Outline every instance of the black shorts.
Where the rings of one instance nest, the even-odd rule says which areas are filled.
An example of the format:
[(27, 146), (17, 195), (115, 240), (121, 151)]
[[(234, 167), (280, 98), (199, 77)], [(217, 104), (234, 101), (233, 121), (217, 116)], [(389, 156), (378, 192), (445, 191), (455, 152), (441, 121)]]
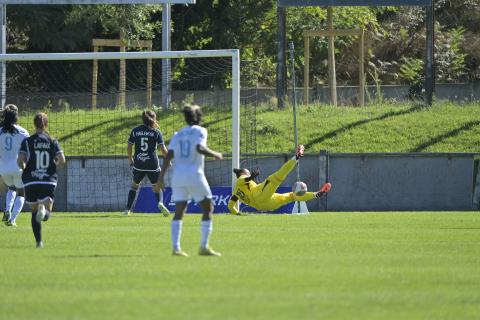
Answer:
[(133, 179), (134, 183), (138, 184), (142, 181), (145, 176), (148, 176), (149, 181), (153, 184), (156, 184), (160, 173), (160, 171), (140, 171), (136, 169), (133, 169)]
[(25, 187), (25, 199), (26, 203), (31, 204), (37, 204), (49, 199), (54, 200), (54, 194), (56, 186), (48, 184), (31, 184)]

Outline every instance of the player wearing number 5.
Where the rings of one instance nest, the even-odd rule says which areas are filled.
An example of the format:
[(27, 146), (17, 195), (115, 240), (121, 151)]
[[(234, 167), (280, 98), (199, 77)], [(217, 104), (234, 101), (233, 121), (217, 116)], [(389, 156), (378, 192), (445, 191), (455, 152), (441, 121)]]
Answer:
[(158, 207), (164, 216), (169, 216), (169, 211), (163, 204), (163, 200), (155, 185), (158, 179), (160, 171), (159, 161), (157, 153), (157, 148), (159, 148), (165, 158), (167, 154), (167, 150), (164, 144), (163, 138), (158, 125), (155, 112), (151, 111), (144, 111), (142, 114), (143, 125), (133, 128), (128, 139), (127, 152), (129, 164), (133, 167), (133, 179), (130, 190), (128, 194), (127, 205), (124, 214), (129, 216), (140, 183), (146, 175), (154, 187), (154, 193)]
[(42, 226), (41, 222), (49, 219), (52, 210), (54, 199), (54, 193), (57, 183), (57, 167), (62, 166), (65, 162), (65, 156), (58, 143), (57, 140), (51, 138), (48, 131), (48, 118), (46, 114), (42, 113), (37, 113), (34, 118), (35, 134), (23, 140), (18, 154), (17, 163), (20, 168), (23, 169), (22, 180), (25, 187), (25, 199), (32, 209), (32, 214), (31, 223), (36, 242), (37, 248), (43, 247), (42, 236)]
[[(29, 136), (28, 132), (23, 128), (16, 124), (18, 119), (18, 109), (15, 105), (9, 104), (3, 109), (3, 124), (0, 128), (0, 174), (5, 184), (9, 187), (9, 191), (7, 195), (6, 207), (3, 220), (7, 226), (16, 226), (16, 219), (23, 207), (24, 201), (24, 192), (22, 178), (22, 173), (17, 164), (17, 157), (22, 141)], [(12, 190), (16, 190), (16, 198), (15, 191)]]

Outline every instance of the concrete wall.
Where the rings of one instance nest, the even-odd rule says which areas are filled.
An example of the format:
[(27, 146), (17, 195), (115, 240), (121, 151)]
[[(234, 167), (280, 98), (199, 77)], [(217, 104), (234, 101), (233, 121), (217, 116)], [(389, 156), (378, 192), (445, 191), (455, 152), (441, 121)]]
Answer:
[[(333, 184), (332, 191), (324, 198), (308, 202), (309, 211), (313, 211), (422, 210), (478, 210), (480, 197), (480, 170), (474, 170), (474, 154), (332, 154), (322, 153), (317, 155), (306, 155), (300, 162), (301, 180), (305, 182), (311, 191), (317, 190), (327, 179)], [(125, 158), (90, 159), (86, 158), (69, 158), (66, 167), (60, 171), (60, 179), (56, 194), (56, 211), (120, 211), (124, 208), (131, 181), (131, 170)], [(231, 186), (231, 170), (229, 161), (206, 161), (207, 178), (212, 186)], [(281, 166), (289, 157), (285, 155), (276, 155), (257, 159), (257, 165), (261, 170), (260, 180), (264, 180)], [(283, 186), (291, 186), (296, 179), (296, 174), (294, 170), (284, 182)]]
[(387, 156), (383, 155), (330, 154), (329, 179), (335, 186), (328, 198), (328, 210), (356, 210), (471, 210), (473, 206), (473, 155), (458, 155), (436, 154), (432, 155), (412, 154), (399, 154)]

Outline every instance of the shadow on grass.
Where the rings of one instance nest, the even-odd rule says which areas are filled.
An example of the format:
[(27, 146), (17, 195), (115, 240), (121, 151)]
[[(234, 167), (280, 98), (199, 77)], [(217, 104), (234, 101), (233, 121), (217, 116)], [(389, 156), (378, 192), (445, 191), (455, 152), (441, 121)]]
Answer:
[(475, 120), (477, 121), (472, 121), (468, 122), (457, 128), (453, 130), (449, 131), (445, 133), (432, 138), (424, 143), (421, 144), (409, 151), (412, 152), (421, 152), (428, 148), (429, 147), (438, 143), (448, 138), (450, 138), (456, 136), (465, 131), (471, 130), (473, 128), (480, 125), (480, 120)]
[(110, 119), (102, 122), (96, 123), (95, 123), (86, 127), (73, 131), (71, 133), (64, 136), (58, 139), (59, 142), (62, 143), (75, 136), (95, 129), (100, 126), (119, 121), (119, 119)]
[(305, 147), (307, 148), (311, 147), (316, 144), (323, 142), (328, 139), (334, 138), (335, 137), (343, 132), (353, 128), (355, 128), (368, 123), (379, 121), (398, 116), (400, 116), (415, 112), (425, 108), (424, 105), (419, 104), (412, 107), (406, 110), (396, 111), (391, 111), (376, 117), (372, 118), (359, 120), (346, 125), (340, 128), (331, 131), (309, 142), (305, 143)]
[(55, 256), (51, 256), (54, 258), (59, 259), (84, 258), (92, 258), (96, 259), (100, 258), (138, 258), (145, 257), (144, 255), (140, 255), (114, 254), (91, 254), (89, 255), (69, 255)]
[[(111, 215), (70, 215), (66, 216), (62, 215), (57, 215), (56, 214), (55, 219), (87, 219), (108, 218), (114, 218), (118, 219), (118, 218), (122, 219), (127, 218), (131, 219), (138, 218), (142, 218), (142, 216), (136, 216), (136, 212), (128, 216), (125, 215), (120, 213), (116, 214), (115, 213)], [(153, 216), (156, 213), (152, 213)], [(142, 213), (137, 213), (140, 214), (144, 214)]]

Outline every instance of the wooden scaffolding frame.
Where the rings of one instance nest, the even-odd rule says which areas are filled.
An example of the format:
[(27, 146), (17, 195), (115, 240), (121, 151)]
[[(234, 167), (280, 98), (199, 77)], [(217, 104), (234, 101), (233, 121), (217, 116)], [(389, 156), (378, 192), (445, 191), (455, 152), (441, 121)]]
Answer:
[[(365, 86), (364, 63), (364, 29), (351, 29), (347, 30), (337, 29), (338, 30), (332, 29), (330, 30), (306, 30), (303, 32), (305, 51), (304, 76), (304, 103), (308, 105), (309, 93), (309, 87), (310, 79), (309, 75), (310, 63), (310, 53), (309, 42), (311, 37), (318, 37), (325, 36), (331, 39), (335, 36), (359, 36), (359, 93), (358, 98), (360, 106), (364, 106), (365, 101)], [(331, 94), (331, 100), (334, 105), (337, 105), (336, 88), (336, 79), (334, 61), (333, 59), (333, 63), (328, 63)], [(333, 51), (333, 47), (329, 46), (328, 50)]]
[[(126, 40), (122, 35), (120, 39), (92, 39), (93, 52), (98, 52), (99, 47), (113, 47), (120, 48), (120, 52), (126, 52), (127, 48), (135, 48), (152, 50), (152, 40)], [(122, 59), (120, 63), (119, 90), (119, 105), (123, 107), (125, 106), (126, 89), (126, 60)], [(93, 60), (92, 85), (92, 109), (95, 110), (97, 106), (98, 82), (98, 60)], [(147, 108), (152, 107), (152, 59), (147, 59)]]

